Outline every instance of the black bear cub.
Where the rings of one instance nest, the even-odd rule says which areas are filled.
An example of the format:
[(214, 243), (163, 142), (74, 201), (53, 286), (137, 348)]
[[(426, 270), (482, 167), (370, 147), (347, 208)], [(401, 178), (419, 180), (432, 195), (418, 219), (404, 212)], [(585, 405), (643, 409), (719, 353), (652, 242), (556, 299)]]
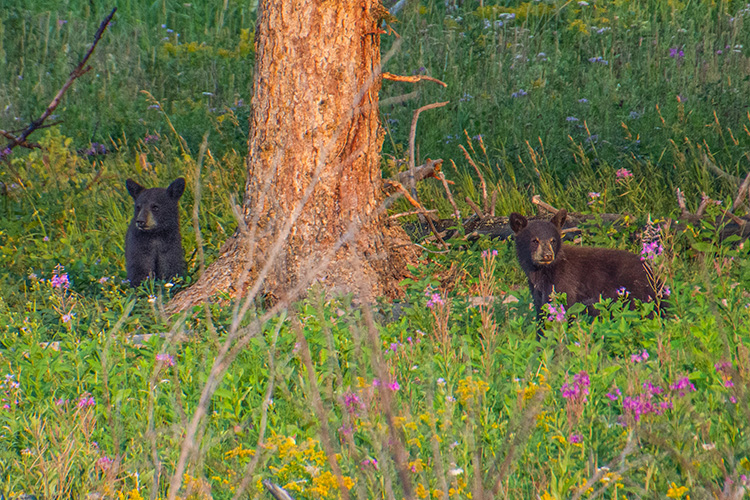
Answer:
[(184, 275), (186, 269), (179, 224), (178, 202), (184, 191), (185, 185), (185, 178), (178, 178), (166, 188), (155, 188), (147, 189), (131, 179), (127, 179), (126, 184), (127, 189), (134, 201), (134, 216), (129, 226), (126, 236), (125, 246), (127, 277), (132, 287), (138, 287), (142, 281), (150, 277), (161, 280), (168, 280), (176, 276)]
[(598, 311), (592, 305), (602, 298), (618, 298), (627, 292), (628, 297), (642, 301), (651, 301), (657, 295), (653, 287), (653, 280), (639, 256), (623, 250), (563, 245), (561, 230), (567, 216), (566, 210), (561, 210), (549, 221), (529, 221), (518, 213), (510, 213), (510, 225), (516, 236), (516, 248), (518, 260), (528, 279), (530, 289), (538, 316), (542, 317), (544, 304), (548, 303), (551, 292), (566, 293), (568, 307), (576, 302), (585, 304), (590, 315), (597, 315)]

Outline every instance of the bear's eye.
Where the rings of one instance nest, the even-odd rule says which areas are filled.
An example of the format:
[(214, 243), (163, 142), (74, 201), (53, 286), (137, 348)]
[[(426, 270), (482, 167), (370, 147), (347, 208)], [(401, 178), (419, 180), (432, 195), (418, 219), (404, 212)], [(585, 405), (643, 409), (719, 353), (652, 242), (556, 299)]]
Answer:
[(136, 211), (140, 211), (142, 207), (140, 204), (136, 204), (135, 209), (136, 207)]
[(155, 213), (158, 212), (159, 208), (159, 206), (157, 205), (152, 205), (151, 210), (151, 211)]

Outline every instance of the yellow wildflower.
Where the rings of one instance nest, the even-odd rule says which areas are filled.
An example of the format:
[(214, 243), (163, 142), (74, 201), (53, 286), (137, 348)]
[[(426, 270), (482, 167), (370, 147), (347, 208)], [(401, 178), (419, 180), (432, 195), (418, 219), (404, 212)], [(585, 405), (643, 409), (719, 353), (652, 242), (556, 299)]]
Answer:
[(677, 487), (673, 481), (667, 493), (667, 498), (674, 498), (678, 499), (683, 497), (688, 490), (688, 488), (684, 486)]

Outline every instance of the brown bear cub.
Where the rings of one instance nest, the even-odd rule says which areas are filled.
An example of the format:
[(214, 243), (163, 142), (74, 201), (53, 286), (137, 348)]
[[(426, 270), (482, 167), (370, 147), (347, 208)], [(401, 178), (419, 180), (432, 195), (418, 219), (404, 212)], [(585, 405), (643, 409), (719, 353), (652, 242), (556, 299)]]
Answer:
[(510, 225), (515, 234), (517, 258), (528, 279), (529, 286), (538, 317), (543, 315), (543, 307), (549, 300), (552, 291), (566, 294), (568, 307), (576, 303), (584, 303), (590, 315), (595, 316), (599, 312), (592, 306), (602, 298), (617, 298), (626, 294), (630, 298), (642, 301), (652, 301), (656, 295), (645, 264), (637, 255), (623, 250), (563, 245), (561, 230), (567, 216), (566, 210), (561, 210), (549, 221), (529, 221), (518, 213), (510, 213)]
[(127, 277), (132, 287), (138, 287), (142, 281), (150, 277), (160, 280), (168, 280), (176, 276), (184, 276), (186, 267), (180, 232), (178, 202), (184, 191), (185, 185), (185, 178), (178, 178), (166, 188), (155, 188), (147, 189), (131, 179), (127, 179), (126, 184), (127, 189), (134, 201), (134, 216), (130, 224), (126, 235), (125, 248)]

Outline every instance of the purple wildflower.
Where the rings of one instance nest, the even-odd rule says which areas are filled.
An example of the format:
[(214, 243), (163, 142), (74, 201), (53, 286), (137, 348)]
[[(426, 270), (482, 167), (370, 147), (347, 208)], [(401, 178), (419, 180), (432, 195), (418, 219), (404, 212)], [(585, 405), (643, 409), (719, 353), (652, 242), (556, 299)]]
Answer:
[(644, 349), (641, 353), (638, 353), (631, 355), (631, 362), (635, 364), (639, 363), (644, 362), (649, 358), (649, 356), (648, 352)]
[(673, 47), (669, 49), (669, 55), (671, 58), (675, 58), (680, 59), (684, 57), (684, 51), (681, 49), (677, 47)]
[(111, 458), (104, 456), (97, 460), (96, 465), (97, 469), (101, 470), (102, 471), (106, 471), (110, 469), (114, 461)]
[(53, 288), (62, 288), (67, 289), (70, 284), (69, 279), (67, 273), (61, 273), (64, 269), (64, 267), (58, 264), (53, 271), (53, 275), (51, 279), (51, 284)]
[(529, 94), (522, 88), (516, 92), (512, 93), (511, 96), (513, 98), (523, 97)]
[(438, 305), (444, 305), (444, 301), (438, 292), (433, 292), (431, 295), (428, 291), (424, 295), (430, 298), (426, 304), (427, 308), (432, 308)]
[(674, 384), (670, 385), (670, 389), (678, 392), (678, 397), (684, 397), (686, 394), (686, 392), (692, 392), (696, 391), (695, 386), (690, 381), (688, 377), (683, 377)]
[(651, 241), (653, 242), (644, 243), (641, 251), (640, 258), (643, 261), (650, 260), (654, 260), (663, 253), (663, 248), (658, 241)]
[(621, 395), (621, 391), (620, 390), (617, 386), (613, 386), (613, 387), (612, 391), (606, 394), (606, 397), (612, 401), (614, 401), (618, 400)]
[(171, 355), (164, 353), (160, 353), (156, 355), (156, 360), (163, 363), (164, 364), (168, 367), (171, 367), (175, 365), (174, 359)]
[(398, 391), (400, 388), (400, 386), (396, 380), (395, 380), (390, 384), (388, 385), (389, 389), (394, 392)]
[(589, 393), (590, 382), (588, 373), (586, 371), (582, 371), (574, 376), (572, 384), (566, 383), (561, 387), (562, 396), (567, 399), (584, 399)]
[(616, 180), (621, 181), (619, 180), (625, 181), (631, 179), (633, 176), (632, 172), (625, 168), (620, 168), (615, 172)]
[(547, 303), (549, 304), (545, 304), (548, 314), (547, 321), (553, 321), (561, 323), (565, 320), (565, 316), (566, 312), (565, 308), (562, 304), (556, 305)]
[(349, 392), (344, 396), (344, 400), (346, 411), (351, 414), (356, 414), (359, 410), (364, 409), (364, 405), (362, 401), (358, 395), (353, 392)]
[(80, 409), (85, 409), (96, 406), (96, 401), (90, 394), (86, 393), (80, 397), (77, 406)]
[(577, 434), (573, 434), (569, 436), (569, 442), (574, 444), (581, 443), (583, 439), (581, 435)]

